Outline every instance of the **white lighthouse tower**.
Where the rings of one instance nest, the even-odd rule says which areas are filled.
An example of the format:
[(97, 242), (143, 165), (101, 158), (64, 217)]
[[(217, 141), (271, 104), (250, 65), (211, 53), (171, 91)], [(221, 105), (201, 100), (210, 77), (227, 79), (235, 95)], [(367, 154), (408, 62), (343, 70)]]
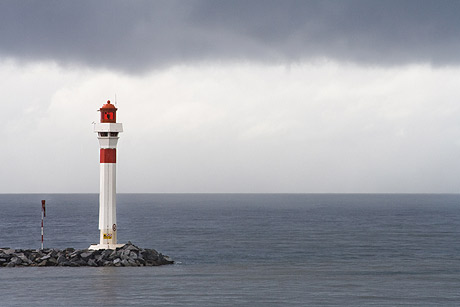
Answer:
[(122, 124), (116, 122), (116, 114), (117, 108), (108, 101), (100, 109), (101, 116), (100, 123), (94, 124), (94, 132), (98, 133), (98, 138), (100, 146), (100, 187), (99, 210), (99, 219), (100, 243), (91, 245), (89, 249), (114, 249), (125, 244), (117, 244), (116, 200), (116, 150), (119, 134), (123, 131)]

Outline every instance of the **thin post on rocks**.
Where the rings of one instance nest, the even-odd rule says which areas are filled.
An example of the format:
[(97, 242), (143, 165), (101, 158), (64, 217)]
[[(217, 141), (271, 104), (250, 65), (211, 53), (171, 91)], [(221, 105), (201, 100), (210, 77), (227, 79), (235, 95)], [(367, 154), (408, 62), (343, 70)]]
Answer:
[(46, 217), (45, 200), (42, 200), (41, 219), (41, 249), (44, 249), (44, 217)]

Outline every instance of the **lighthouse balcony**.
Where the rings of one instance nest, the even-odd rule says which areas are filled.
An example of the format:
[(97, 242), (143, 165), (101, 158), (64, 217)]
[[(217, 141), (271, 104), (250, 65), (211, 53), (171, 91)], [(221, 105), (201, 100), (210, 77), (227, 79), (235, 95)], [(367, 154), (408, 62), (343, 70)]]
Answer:
[(116, 133), (123, 132), (123, 130), (122, 123), (95, 123), (94, 126), (94, 132), (118, 132)]

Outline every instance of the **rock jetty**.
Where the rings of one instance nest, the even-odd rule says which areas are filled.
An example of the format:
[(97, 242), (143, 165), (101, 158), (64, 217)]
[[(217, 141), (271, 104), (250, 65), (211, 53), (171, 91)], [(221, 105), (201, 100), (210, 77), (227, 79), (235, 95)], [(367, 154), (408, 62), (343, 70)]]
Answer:
[(73, 248), (67, 248), (63, 250), (55, 249), (26, 250), (20, 249), (0, 248), (0, 267), (26, 267), (65, 266), (74, 267), (89, 266), (93, 267), (108, 266), (122, 267), (143, 266), (157, 266), (175, 263), (169, 257), (162, 254), (153, 249), (146, 249), (140, 248), (129, 242), (122, 247), (114, 250), (109, 249), (103, 250), (90, 250), (86, 249), (80, 250), (76, 250)]

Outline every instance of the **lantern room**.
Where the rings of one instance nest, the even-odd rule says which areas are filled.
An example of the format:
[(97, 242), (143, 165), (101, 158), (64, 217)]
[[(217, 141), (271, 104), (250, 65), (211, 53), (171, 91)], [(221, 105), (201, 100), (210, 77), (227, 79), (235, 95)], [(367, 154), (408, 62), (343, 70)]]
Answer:
[(116, 114), (117, 108), (109, 102), (111, 101), (109, 100), (108, 99), (107, 103), (102, 106), (99, 111), (101, 112), (101, 123), (116, 123)]

